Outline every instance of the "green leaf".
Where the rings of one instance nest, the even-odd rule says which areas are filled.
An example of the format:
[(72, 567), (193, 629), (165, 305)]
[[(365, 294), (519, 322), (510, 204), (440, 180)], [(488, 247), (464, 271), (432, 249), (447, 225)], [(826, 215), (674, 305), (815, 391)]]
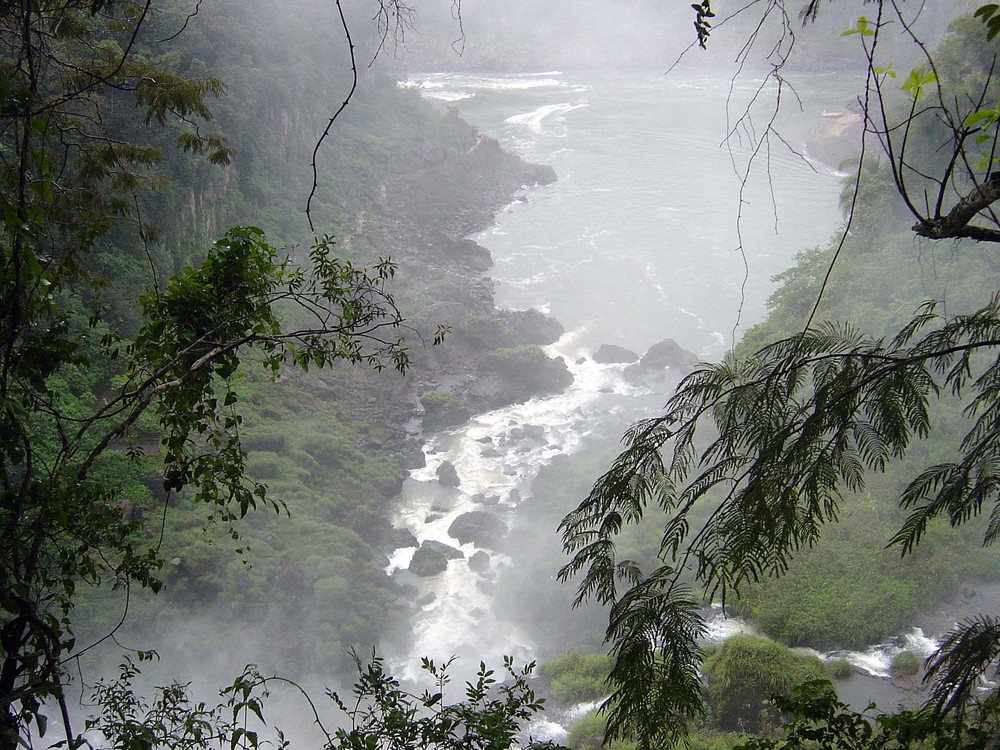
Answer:
[(1000, 110), (992, 108), (982, 108), (968, 115), (963, 122), (964, 126), (970, 128), (986, 128), (996, 123), (1000, 114)]
[(860, 16), (857, 20), (855, 26), (846, 30), (841, 33), (841, 36), (851, 36), (849, 35), (859, 34), (863, 36), (874, 36), (875, 31), (871, 26), (865, 16)]
[(997, 12), (1000, 9), (1000, 5), (990, 3), (979, 7), (974, 13), (974, 17), (978, 17), (984, 22), (989, 21)]
[(936, 75), (932, 72), (921, 74), (918, 69), (914, 68), (910, 72), (906, 80), (902, 85), (902, 90), (908, 92), (914, 101), (918, 101), (923, 95), (924, 91), (924, 87), (930, 84), (936, 84)]

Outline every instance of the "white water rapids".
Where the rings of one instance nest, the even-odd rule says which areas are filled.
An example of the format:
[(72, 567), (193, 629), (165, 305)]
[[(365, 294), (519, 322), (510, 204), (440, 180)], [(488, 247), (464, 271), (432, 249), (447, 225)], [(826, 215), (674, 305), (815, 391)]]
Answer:
[[(442, 660), (454, 654), (468, 657), (456, 665), (457, 673), (467, 678), (481, 660), (498, 665), (505, 654), (524, 662), (534, 658), (535, 645), (508, 620), (498, 620), (492, 610), (492, 587), (502, 569), (513, 564), (510, 556), (470, 543), (462, 544), (447, 532), (456, 518), (470, 511), (488, 509), (509, 527), (520, 503), (529, 497), (531, 482), (541, 467), (560, 454), (573, 452), (586, 438), (639, 396), (651, 393), (647, 387), (631, 385), (622, 379), (623, 365), (596, 364), (576, 343), (577, 336), (570, 332), (546, 349), (550, 356), (562, 356), (575, 380), (562, 394), (540, 398), (476, 416), (468, 424), (429, 436), (425, 447), (426, 467), (413, 472), (403, 487), (395, 524), (412, 532), (418, 542), (435, 541), (460, 550), (463, 556), (450, 560), (446, 571), (424, 580), (404, 573), (405, 581), (419, 588), (422, 606), (413, 623), (413, 639), (408, 653)], [(407, 569), (416, 547), (403, 547), (392, 553), (387, 571), (396, 574)], [(454, 465), (460, 481), (458, 488), (445, 487), (437, 479), (437, 469), (446, 459)], [(394, 665), (400, 675), (415, 680), (420, 667), (417, 660), (403, 656)], [(490, 556), (488, 567), (477, 574), (470, 566), (470, 560), (480, 551)]]

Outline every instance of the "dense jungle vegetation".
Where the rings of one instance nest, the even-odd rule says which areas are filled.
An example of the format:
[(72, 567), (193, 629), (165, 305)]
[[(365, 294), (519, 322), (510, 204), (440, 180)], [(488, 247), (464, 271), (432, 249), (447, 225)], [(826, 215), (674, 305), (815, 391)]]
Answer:
[[(768, 633), (792, 645), (855, 646), (878, 641), (905, 627), (916, 615), (957, 591), (961, 582), (996, 579), (999, 560), (995, 550), (982, 544), (986, 519), (952, 528), (942, 522), (928, 529), (926, 542), (902, 558), (897, 548), (885, 546), (910, 513), (893, 501), (923, 468), (955, 459), (956, 446), (969, 427), (969, 416), (961, 412), (968, 403), (945, 394), (931, 405), (932, 436), (914, 444), (905, 458), (873, 477), (861, 492), (847, 494), (837, 521), (817, 544), (796, 557), (785, 577), (761, 580), (736, 604)], [(996, 293), (997, 260), (991, 244), (962, 240), (942, 245), (913, 238), (910, 216), (899, 197), (884, 159), (876, 158), (865, 172), (850, 228), (840, 252), (850, 262), (836, 263), (821, 296), (820, 290), (836, 246), (804, 250), (795, 265), (777, 277), (780, 285), (770, 299), (768, 318), (745, 335), (737, 354), (746, 355), (796, 331), (818, 298), (816, 319), (865, 331), (877, 337), (891, 337), (927, 299), (940, 300), (947, 315), (970, 314)], [(983, 44), (983, 27), (979, 20), (967, 15), (953, 22), (933, 55), (943, 87), (965, 97), (987, 81), (996, 43)], [(933, 153), (938, 132), (928, 127), (910, 146), (921, 153)], [(853, 184), (846, 185), (843, 198), (845, 210), (851, 199)], [(884, 269), (893, 269), (890, 279)]]
[[(360, 2), (344, 10), (361, 16), (354, 48), (344, 44), (338, 8), (296, 2), (279, 10), (265, 2), (90, 2), (16, 3), (0, 9), (3, 257), (2, 482), (0, 576), (0, 746), (13, 748), (45, 735), (48, 717), (59, 716), (62, 740), (76, 747), (83, 727), (66, 689), (88, 690), (130, 643), (120, 681), (97, 690), (105, 735), (129, 746), (146, 710), (130, 693), (153, 633), (174, 633), (172, 680), (195, 666), (226, 681), (233, 673), (224, 653), (201, 635), (224, 630), (243, 665), (251, 651), (264, 670), (351, 676), (351, 649), (363, 653), (391, 634), (410, 601), (385, 574), (384, 548), (392, 546), (389, 507), (415, 450), (402, 427), (441, 372), (477, 368), (486, 378), (529, 361), (538, 374), (545, 323), (497, 312), (479, 277), (490, 257), (462, 236), (482, 226), (520, 185), (552, 178), (486, 141), (453, 114), (436, 109), (350, 56), (372, 53), (384, 41)], [(202, 737), (203, 714), (177, 692), (167, 692), (153, 710), (172, 717), (155, 741), (175, 745), (182, 732), (203, 742), (250, 741), (234, 724)], [(485, 692), (478, 706), (484, 718), (537, 710), (526, 687), (492, 713)], [(350, 93), (357, 75), (364, 79), (320, 151), (314, 151), (331, 116)], [(552, 384), (539, 376), (518, 393), (487, 394), (487, 398), (520, 398)], [(431, 350), (448, 327), (455, 333), (443, 355)], [(314, 185), (310, 216), (316, 236), (302, 209)], [(252, 711), (243, 676), (241, 712)]]
[[(733, 354), (686, 379), (664, 414), (632, 427), (622, 453), (580, 506), (562, 521), (565, 550), (574, 557), (561, 576), (581, 575), (577, 601), (597, 600), (610, 609), (607, 637), (612, 647), (608, 739), (638, 737), (643, 748), (670, 740), (707, 704), (708, 729), (763, 730), (778, 738), (778, 715), (748, 703), (731, 680), (728, 660), (698, 649), (702, 627), (690, 586), (722, 598), (766, 633), (787, 644), (822, 648), (862, 646), (901, 631), (917, 614), (959, 594), (960, 582), (997, 579), (994, 416), (996, 262), (992, 213), (982, 211), (984, 227), (963, 226), (946, 245), (919, 238), (939, 238), (947, 201), (974, 204), (962, 191), (992, 191), (995, 131), (976, 127), (999, 94), (994, 76), (997, 42), (984, 26), (996, 8), (958, 19), (908, 80), (874, 57), (870, 39), (876, 32), (864, 17), (845, 33), (862, 37), (875, 104), (863, 112), (869, 148), (857, 189), (853, 175), (845, 181), (843, 205), (850, 222), (830, 246), (804, 250), (793, 267), (778, 276), (767, 319), (749, 332)], [(753, 747), (799, 747), (844, 741), (844, 747), (918, 746), (933, 734), (944, 746), (977, 747), (996, 729), (995, 694), (987, 692), (979, 704), (975, 678), (996, 668), (994, 602), (985, 601), (982, 615), (962, 622), (929, 667), (928, 679), (940, 678), (927, 711), (869, 725), (816, 687), (781, 706), (803, 723), (788, 729), (787, 745), (772, 739), (749, 743)], [(758, 674), (791, 657), (762, 644), (754, 657), (739, 660)], [(656, 529), (639, 557), (631, 547), (644, 524)], [(746, 742), (746, 737), (699, 738), (720, 747)], [(788, 692), (791, 662), (771, 692)], [(931, 350), (953, 335), (946, 353)], [(900, 661), (898, 672), (922, 671)]]
[[(397, 594), (385, 574), (380, 544), (389, 533), (388, 504), (403, 477), (402, 436), (390, 434), (382, 392), (403, 399), (405, 389), (398, 379), (339, 367), (330, 376), (284, 374), (277, 384), (264, 371), (248, 369), (233, 386), (242, 408), (242, 446), (250, 454), (245, 471), (289, 507), (289, 513), (252, 513), (241, 526), (238, 540), (205, 528), (205, 508), (182, 497), (171, 498), (160, 545), (161, 556), (172, 562), (163, 571), (164, 591), (143, 601), (129, 622), (136, 634), (201, 615), (208, 622), (217, 616), (238, 630), (254, 623), (241, 637), (276, 644), (269, 661), (290, 669), (343, 667), (349, 648), (367, 649), (391, 627)], [(164, 278), (199, 260), (216, 235), (234, 223), (260, 225), (270, 242), (304, 260), (308, 231), (302, 208), (309, 189), (309, 153), (334, 104), (350, 87), (350, 70), (339, 46), (330, 40), (333, 15), (311, 24), (312, 11), (289, 12), (279, 25), (272, 22), (272, 8), (221, 3), (204, 13), (170, 46), (169, 61), (177, 75), (199, 77), (209, 73), (225, 82), (226, 94), (211, 102), (212, 127), (225, 135), (232, 162), (220, 168), (169, 146), (170, 133), (156, 134), (164, 155), (154, 177), (163, 182), (142, 199), (154, 268)], [(339, 230), (340, 248), (356, 262), (369, 265), (388, 255), (405, 268), (421, 266), (426, 282), (419, 285), (407, 272), (408, 289), (394, 289), (415, 325), (437, 297), (426, 260), (416, 258), (404, 228), (409, 223), (435, 238), (449, 235), (422, 204), (418, 216), (393, 200), (410, 192), (398, 180), (463, 150), (474, 136), (467, 125), (435, 111), (372, 72), (323, 151), (318, 179), (323, 188), (313, 209), (316, 225)], [(136, 254), (133, 234), (115, 229), (116, 244), (101, 243), (97, 270), (106, 317), (127, 331), (137, 326), (134, 296), (150, 282), (146, 258)], [(127, 472), (136, 516), (150, 522), (166, 499), (149, 473), (155, 466), (155, 456), (143, 465), (116, 455), (108, 472)], [(120, 617), (121, 593), (103, 589), (84, 595), (86, 635), (102, 633)], [(181, 2), (161, 8), (144, 30), (149, 39), (161, 39), (182, 26), (188, 9)], [(105, 386), (100, 373), (81, 379), (92, 387), (73, 389), (83, 411)], [(234, 51), (217, 44), (239, 22), (241, 39)], [(157, 425), (136, 436), (156, 453)], [(194, 660), (209, 658), (196, 637), (186, 644)], [(318, 592), (325, 604), (302, 611), (299, 601)], [(396, 231), (391, 245), (378, 227), (391, 223)], [(443, 206), (456, 197), (443, 191), (437, 196)], [(435, 329), (423, 326), (428, 345)]]
[[(218, 657), (199, 629), (221, 627), (268, 672), (357, 669), (365, 710), (340, 703), (354, 727), (326, 734), (328, 747), (507, 747), (516, 741), (518, 725), (540, 708), (525, 671), (508, 664), (503, 688), (485, 666), (461, 705), (443, 707), (440, 693), (407, 696), (377, 661), (354, 664), (349, 655), (392, 635), (409, 601), (384, 573), (383, 547), (393, 544), (387, 509), (414, 454), (402, 425), (420, 403), (445, 424), (475, 408), (554, 388), (564, 374), (535, 345), (551, 340), (552, 328), (498, 313), (478, 280), (489, 256), (461, 236), (479, 227), (519, 184), (551, 178), (485, 142), (455, 115), (428, 106), (375, 69), (350, 64), (335, 7), (317, 22), (312, 5), (293, 1), (278, 12), (266, 2), (159, 3), (71, 1), (14, 3), (0, 10), (3, 51), (0, 92), (4, 256), (2, 322), (4, 357), (0, 375), (4, 548), (0, 556), (0, 748), (24, 746), (58, 712), (68, 746), (79, 746), (66, 695), (83, 652), (105, 639), (142, 643), (153, 633), (171, 629), (193, 663), (214, 664)], [(833, 527), (797, 550), (780, 579), (753, 575), (735, 604), (769, 635), (788, 645), (856, 645), (889, 635), (964, 580), (996, 577), (996, 557), (974, 524), (928, 528), (911, 555), (883, 547), (909, 515), (894, 500), (919, 467), (956, 459), (953, 447), (970, 426), (947, 396), (931, 408), (936, 435), (838, 505)], [(843, 247), (809, 249), (781, 279), (767, 320), (749, 333), (732, 361), (796, 331), (824, 286), (819, 318), (861, 326), (881, 337), (898, 329), (927, 297), (946, 300), (948, 315), (974, 311), (995, 293), (996, 262), (985, 245), (916, 245), (889, 173), (871, 164)], [(776, 708), (767, 697), (829, 674), (830, 669), (765, 637), (737, 637), (703, 657), (705, 682), (687, 679), (709, 707), (694, 726), (693, 747), (731, 747), (755, 731), (777, 744), (783, 718), (804, 715), (786, 742), (847, 714), (821, 686)], [(273, 683), (248, 669), (226, 694), (222, 712), (189, 702), (182, 691), (164, 694), (151, 713), (129, 692), (139, 673), (126, 663), (119, 682), (98, 687), (102, 730), (123, 747), (258, 743), (242, 719), (263, 711), (258, 692)], [(994, 102), (993, 51), (978, 18), (958, 20), (934, 56), (940, 81)], [(543, 682), (559, 701), (600, 700), (610, 660), (591, 654), (555, 660), (542, 669)], [(526, 390), (473, 397), (438, 390), (437, 375), (449, 367), (487, 379), (537, 374)], [(363, 82), (317, 154), (311, 222), (338, 242), (310, 233), (302, 205), (314, 186), (313, 147), (357, 74)], [(660, 528), (628, 531), (619, 551), (648, 563), (661, 551)], [(994, 714), (971, 726), (919, 725), (968, 747)], [(572, 747), (593, 747), (608, 725), (590, 716), (568, 738)], [(675, 726), (654, 689), (643, 696), (643, 720)], [(356, 23), (359, 59), (380, 45), (379, 27)], [(914, 136), (911, 149), (932, 154), (939, 134), (931, 128)], [(835, 252), (851, 259), (823, 281)], [(445, 667), (424, 664), (443, 690)], [(700, 508), (688, 517), (696, 528), (712, 517)], [(877, 742), (855, 723), (859, 748)], [(892, 267), (896, 288), (875, 283)], [(451, 348), (435, 350), (444, 325)]]

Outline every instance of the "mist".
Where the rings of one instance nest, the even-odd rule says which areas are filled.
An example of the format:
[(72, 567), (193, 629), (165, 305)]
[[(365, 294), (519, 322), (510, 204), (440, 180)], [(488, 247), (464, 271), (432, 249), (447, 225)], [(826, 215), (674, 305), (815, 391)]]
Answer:
[[(217, 122), (231, 133), (237, 156), (224, 174), (199, 183), (196, 168), (177, 167), (179, 219), (164, 219), (165, 235), (194, 245), (213, 231), (233, 223), (260, 224), (300, 261), (311, 234), (306, 218), (337, 237), (337, 252), (363, 265), (391, 256), (398, 265), (389, 287), (413, 332), (412, 365), (406, 377), (337, 366), (324, 373), (283, 371), (275, 384), (258, 374), (245, 381), (247, 471), (287, 505), (287, 514), (259, 510), (246, 519), (238, 540), (186, 498), (162, 497), (153, 477), (145, 519), (168, 561), (160, 597), (100, 592), (80, 612), (81, 627), (96, 640), (109, 622), (116, 635), (93, 654), (92, 672), (108, 670), (121, 653), (115, 641), (161, 652), (147, 680), (191, 682), (202, 697), (250, 662), (321, 693), (323, 685), (349, 691), (352, 652), (385, 654), (394, 675), (421, 688), (420, 657), (454, 661), (455, 685), (510, 654), (520, 663), (602, 647), (607, 613), (597, 605), (573, 609), (574, 585), (556, 581), (564, 557), (557, 526), (610, 464), (629, 425), (655, 412), (697, 361), (722, 361), (766, 317), (781, 274), (839, 237), (843, 183), (859, 150), (863, 58), (839, 35), (866, 6), (824, 5), (815, 24), (773, 14), (748, 52), (755, 19), (719, 8), (708, 50), (697, 48), (690, 5), (649, 0), (420, 3), (397, 24), (360, 0), (346, 4), (347, 30), (331, 3), (295, 0), (289, 3), (223, 3), (194, 15), (175, 52), (198, 72), (230, 54), (228, 96), (219, 102)], [(945, 250), (929, 250), (916, 268), (925, 294), (962, 284)], [(308, 712), (292, 696), (275, 704), (283, 724), (310, 738)], [(899, 641), (882, 641), (867, 662), (861, 649), (840, 649), (881, 677)], [(641, 561), (656, 559), (656, 529), (626, 537), (625, 551)], [(932, 42), (951, 8), (929, 3), (915, 28)], [(899, 34), (892, 41), (902, 66), (920, 53)], [(723, 637), (748, 624), (709, 610)], [(329, 119), (356, 85), (352, 100), (333, 124)], [(431, 347), (436, 325), (448, 331), (443, 344)], [(125, 627), (112, 625), (128, 606)], [(930, 647), (910, 632), (915, 649)]]

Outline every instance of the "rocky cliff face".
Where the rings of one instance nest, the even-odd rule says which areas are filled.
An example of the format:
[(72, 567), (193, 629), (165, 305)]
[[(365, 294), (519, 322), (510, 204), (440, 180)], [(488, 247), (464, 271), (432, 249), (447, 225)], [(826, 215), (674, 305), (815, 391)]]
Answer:
[(372, 205), (343, 244), (349, 252), (363, 254), (371, 248), (399, 263), (397, 300), (402, 311), (424, 340), (440, 325), (450, 330), (443, 344), (432, 348), (415, 339), (411, 351), (414, 366), (404, 381), (391, 383), (385, 405), (393, 422), (423, 416), (425, 429), (437, 429), (466, 421), (472, 414), (559, 390), (572, 381), (564, 362), (548, 358), (538, 346), (554, 342), (564, 332), (559, 323), (537, 311), (501, 311), (495, 305), (492, 280), (487, 275), (492, 262), (489, 252), (466, 236), (489, 226), (495, 214), (522, 189), (556, 180), (551, 167), (533, 165), (501, 149), (496, 141), (462, 125), (459, 138), (447, 148), (438, 147), (424, 155), (423, 166), (408, 173), (386, 175), (377, 205)]

